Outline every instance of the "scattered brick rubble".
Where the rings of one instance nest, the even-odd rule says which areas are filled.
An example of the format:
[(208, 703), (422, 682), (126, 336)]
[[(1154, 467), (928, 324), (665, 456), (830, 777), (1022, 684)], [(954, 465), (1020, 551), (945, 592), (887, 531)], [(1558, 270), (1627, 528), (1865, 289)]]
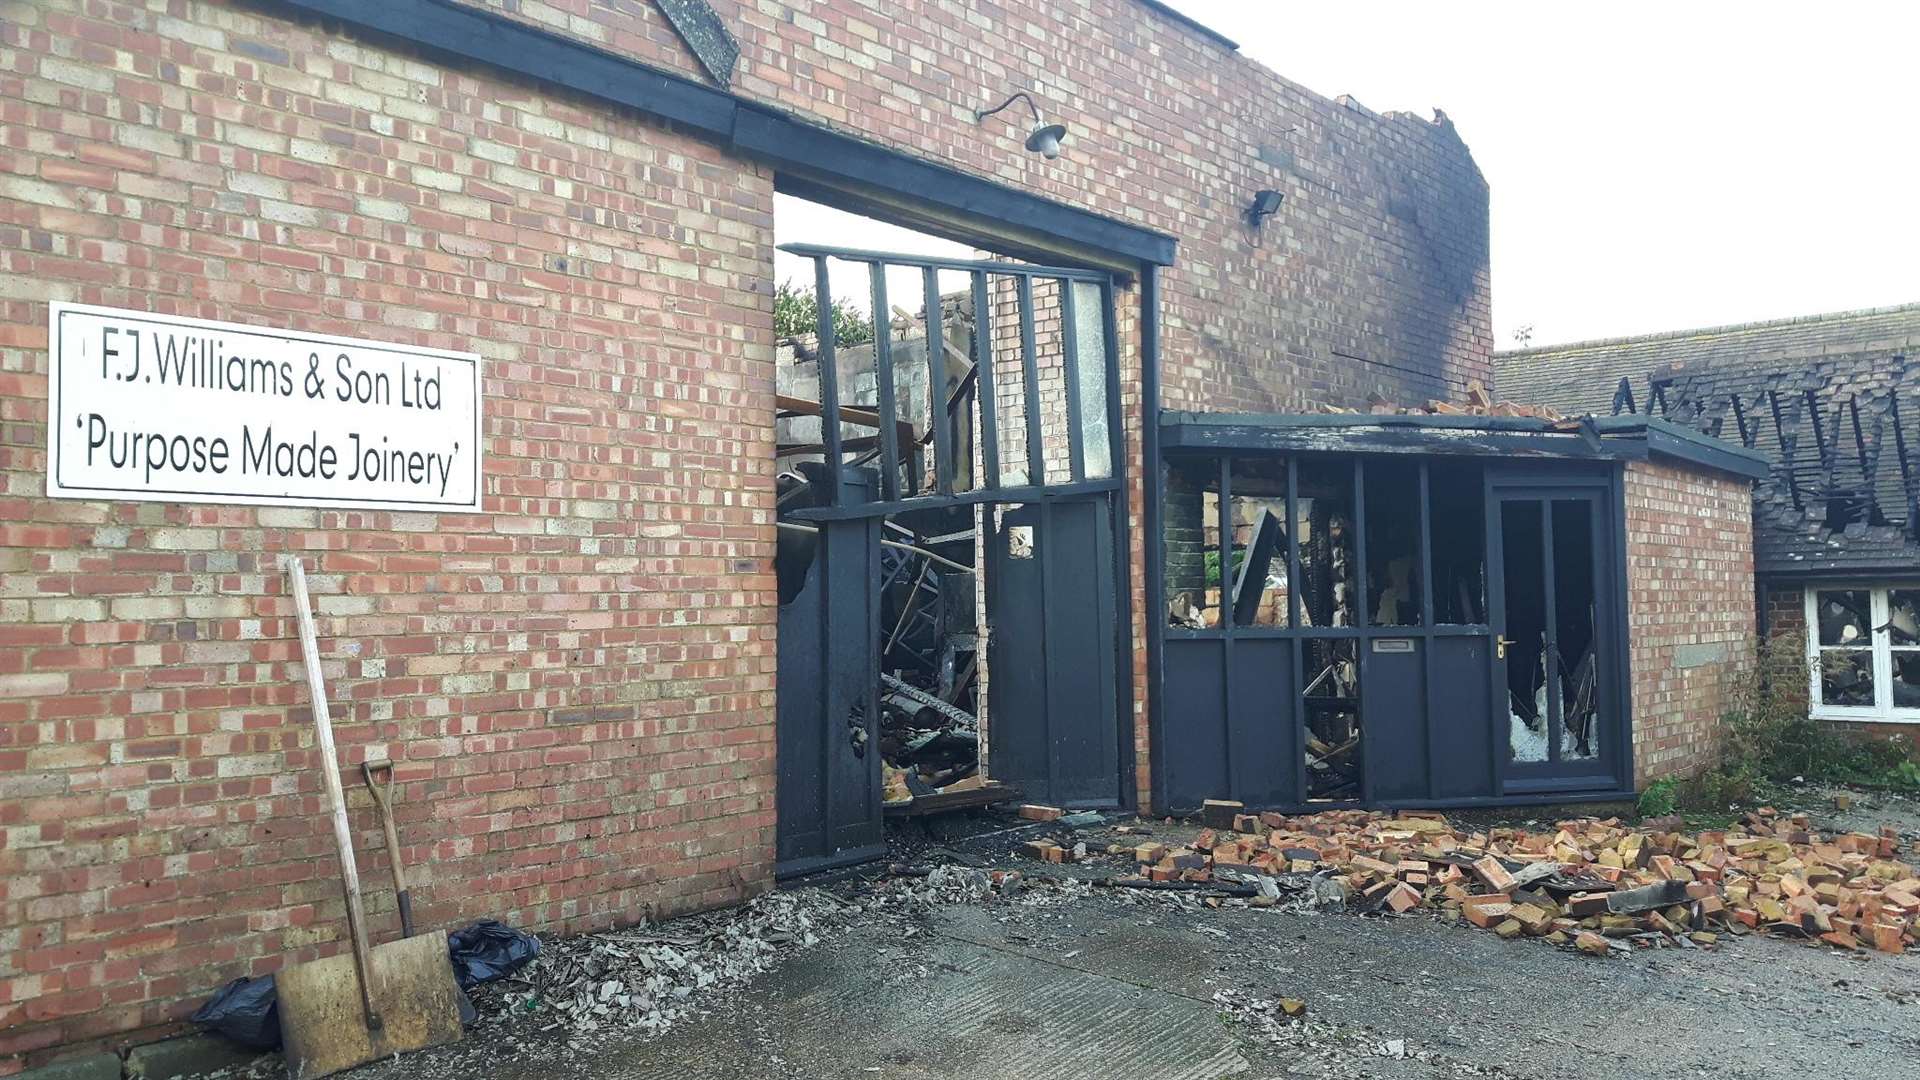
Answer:
[[(1766, 932), (1846, 949), (1899, 953), (1919, 935), (1920, 877), (1900, 856), (1895, 830), (1827, 836), (1814, 832), (1805, 816), (1758, 809), (1730, 830), (1682, 834), (1676, 818), (1627, 827), (1617, 819), (1562, 821), (1551, 832), (1508, 828), (1461, 832), (1436, 813), (1405, 812), (1396, 817), (1365, 811), (1330, 811), (1307, 816), (1244, 813), (1239, 803), (1209, 801), (1205, 815), (1208, 825), (1191, 843), (1175, 847), (1152, 840), (1111, 845), (1106, 853), (1134, 861), (1141, 877), (1103, 880), (1103, 884), (1149, 888), (1212, 885), (1226, 897), (1247, 897), (1255, 907), (1273, 904), (1276, 892), (1262, 885), (1310, 874), (1339, 883), (1361, 910), (1407, 913), (1421, 908), (1451, 915), (1506, 938), (1538, 937), (1594, 955), (1651, 945), (1713, 946), (1723, 933)], [(1045, 839), (1026, 844), (1027, 854), (1049, 862), (1077, 862), (1075, 850)]]
[(1419, 406), (1397, 406), (1377, 393), (1369, 395), (1366, 408), (1360, 409), (1323, 405), (1313, 411), (1325, 414), (1494, 416), (1499, 417), (1525, 417), (1564, 424), (1570, 429), (1577, 427), (1578, 421), (1549, 406), (1519, 403), (1508, 400), (1497, 400), (1475, 379), (1469, 382), (1465, 398), (1457, 402), (1433, 399)]

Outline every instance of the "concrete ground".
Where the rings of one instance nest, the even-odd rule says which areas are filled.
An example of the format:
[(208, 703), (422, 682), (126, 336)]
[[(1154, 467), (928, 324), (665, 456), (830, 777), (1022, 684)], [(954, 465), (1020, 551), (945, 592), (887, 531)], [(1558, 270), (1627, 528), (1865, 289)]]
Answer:
[[(853, 1078), (1356, 1077), (1477, 1076), (1565, 1080), (1684, 1076), (1910, 1078), (1920, 1055), (1920, 956), (1848, 956), (1802, 944), (1747, 938), (1710, 950), (1663, 949), (1598, 960), (1529, 940), (1510, 942), (1424, 913), (1388, 919), (1339, 912), (1201, 906), (1189, 897), (1083, 888), (1033, 892), (1030, 903), (888, 903), (854, 915), (834, 933), (654, 1038), (561, 1047), (531, 1039), (505, 1048), (479, 1031), (467, 1043), (351, 1074), (371, 1078), (457, 1077), (730, 1080), (738, 1077)], [(940, 851), (908, 850), (909, 857), (1050, 870), (1012, 854), (1022, 832), (959, 841)], [(886, 895), (903, 884), (853, 880), (833, 885), (843, 897)], [(1283, 1020), (1270, 1004), (1282, 996), (1306, 1002), (1304, 1019)], [(1082, 834), (1097, 851), (1105, 843), (1104, 829)], [(1155, 826), (1161, 840), (1179, 827)]]

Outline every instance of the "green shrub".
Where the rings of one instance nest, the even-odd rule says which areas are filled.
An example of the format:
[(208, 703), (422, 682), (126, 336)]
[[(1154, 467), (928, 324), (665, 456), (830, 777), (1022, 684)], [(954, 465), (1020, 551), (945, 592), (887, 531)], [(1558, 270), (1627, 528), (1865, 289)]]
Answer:
[(1680, 810), (1695, 812), (1721, 812), (1731, 806), (1750, 802), (1755, 798), (1756, 788), (1762, 780), (1749, 770), (1718, 767), (1692, 776), (1681, 784), (1676, 795), (1676, 804)]
[(1649, 785), (1640, 793), (1637, 805), (1638, 815), (1642, 818), (1664, 817), (1673, 813), (1676, 807), (1676, 797), (1677, 783), (1672, 777), (1658, 779)]
[(1755, 784), (1765, 781), (1785, 781), (1796, 777), (1877, 786), (1887, 786), (1920, 785), (1920, 769), (1911, 761), (1906, 740), (1851, 735), (1810, 717), (1807, 698), (1808, 662), (1799, 639), (1783, 635), (1769, 640), (1758, 649), (1756, 662), (1733, 688), (1732, 705), (1724, 716), (1721, 764), (1702, 778), (1696, 792), (1703, 801), (1720, 806), (1750, 798)]

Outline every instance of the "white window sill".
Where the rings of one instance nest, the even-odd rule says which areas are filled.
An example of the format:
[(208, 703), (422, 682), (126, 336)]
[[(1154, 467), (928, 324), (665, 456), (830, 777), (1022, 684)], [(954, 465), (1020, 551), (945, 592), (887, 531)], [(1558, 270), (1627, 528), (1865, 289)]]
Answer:
[(1901, 709), (1882, 712), (1878, 709), (1816, 706), (1809, 711), (1813, 719), (1825, 721), (1888, 724), (1911, 724), (1920, 725), (1920, 710)]

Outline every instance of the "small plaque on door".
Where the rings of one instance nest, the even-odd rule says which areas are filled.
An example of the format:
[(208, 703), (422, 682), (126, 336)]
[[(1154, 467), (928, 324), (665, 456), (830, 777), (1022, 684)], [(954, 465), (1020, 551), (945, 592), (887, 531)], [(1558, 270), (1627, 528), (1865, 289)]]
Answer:
[(1415, 651), (1413, 638), (1383, 638), (1372, 641), (1372, 651), (1379, 653), (1411, 653)]

